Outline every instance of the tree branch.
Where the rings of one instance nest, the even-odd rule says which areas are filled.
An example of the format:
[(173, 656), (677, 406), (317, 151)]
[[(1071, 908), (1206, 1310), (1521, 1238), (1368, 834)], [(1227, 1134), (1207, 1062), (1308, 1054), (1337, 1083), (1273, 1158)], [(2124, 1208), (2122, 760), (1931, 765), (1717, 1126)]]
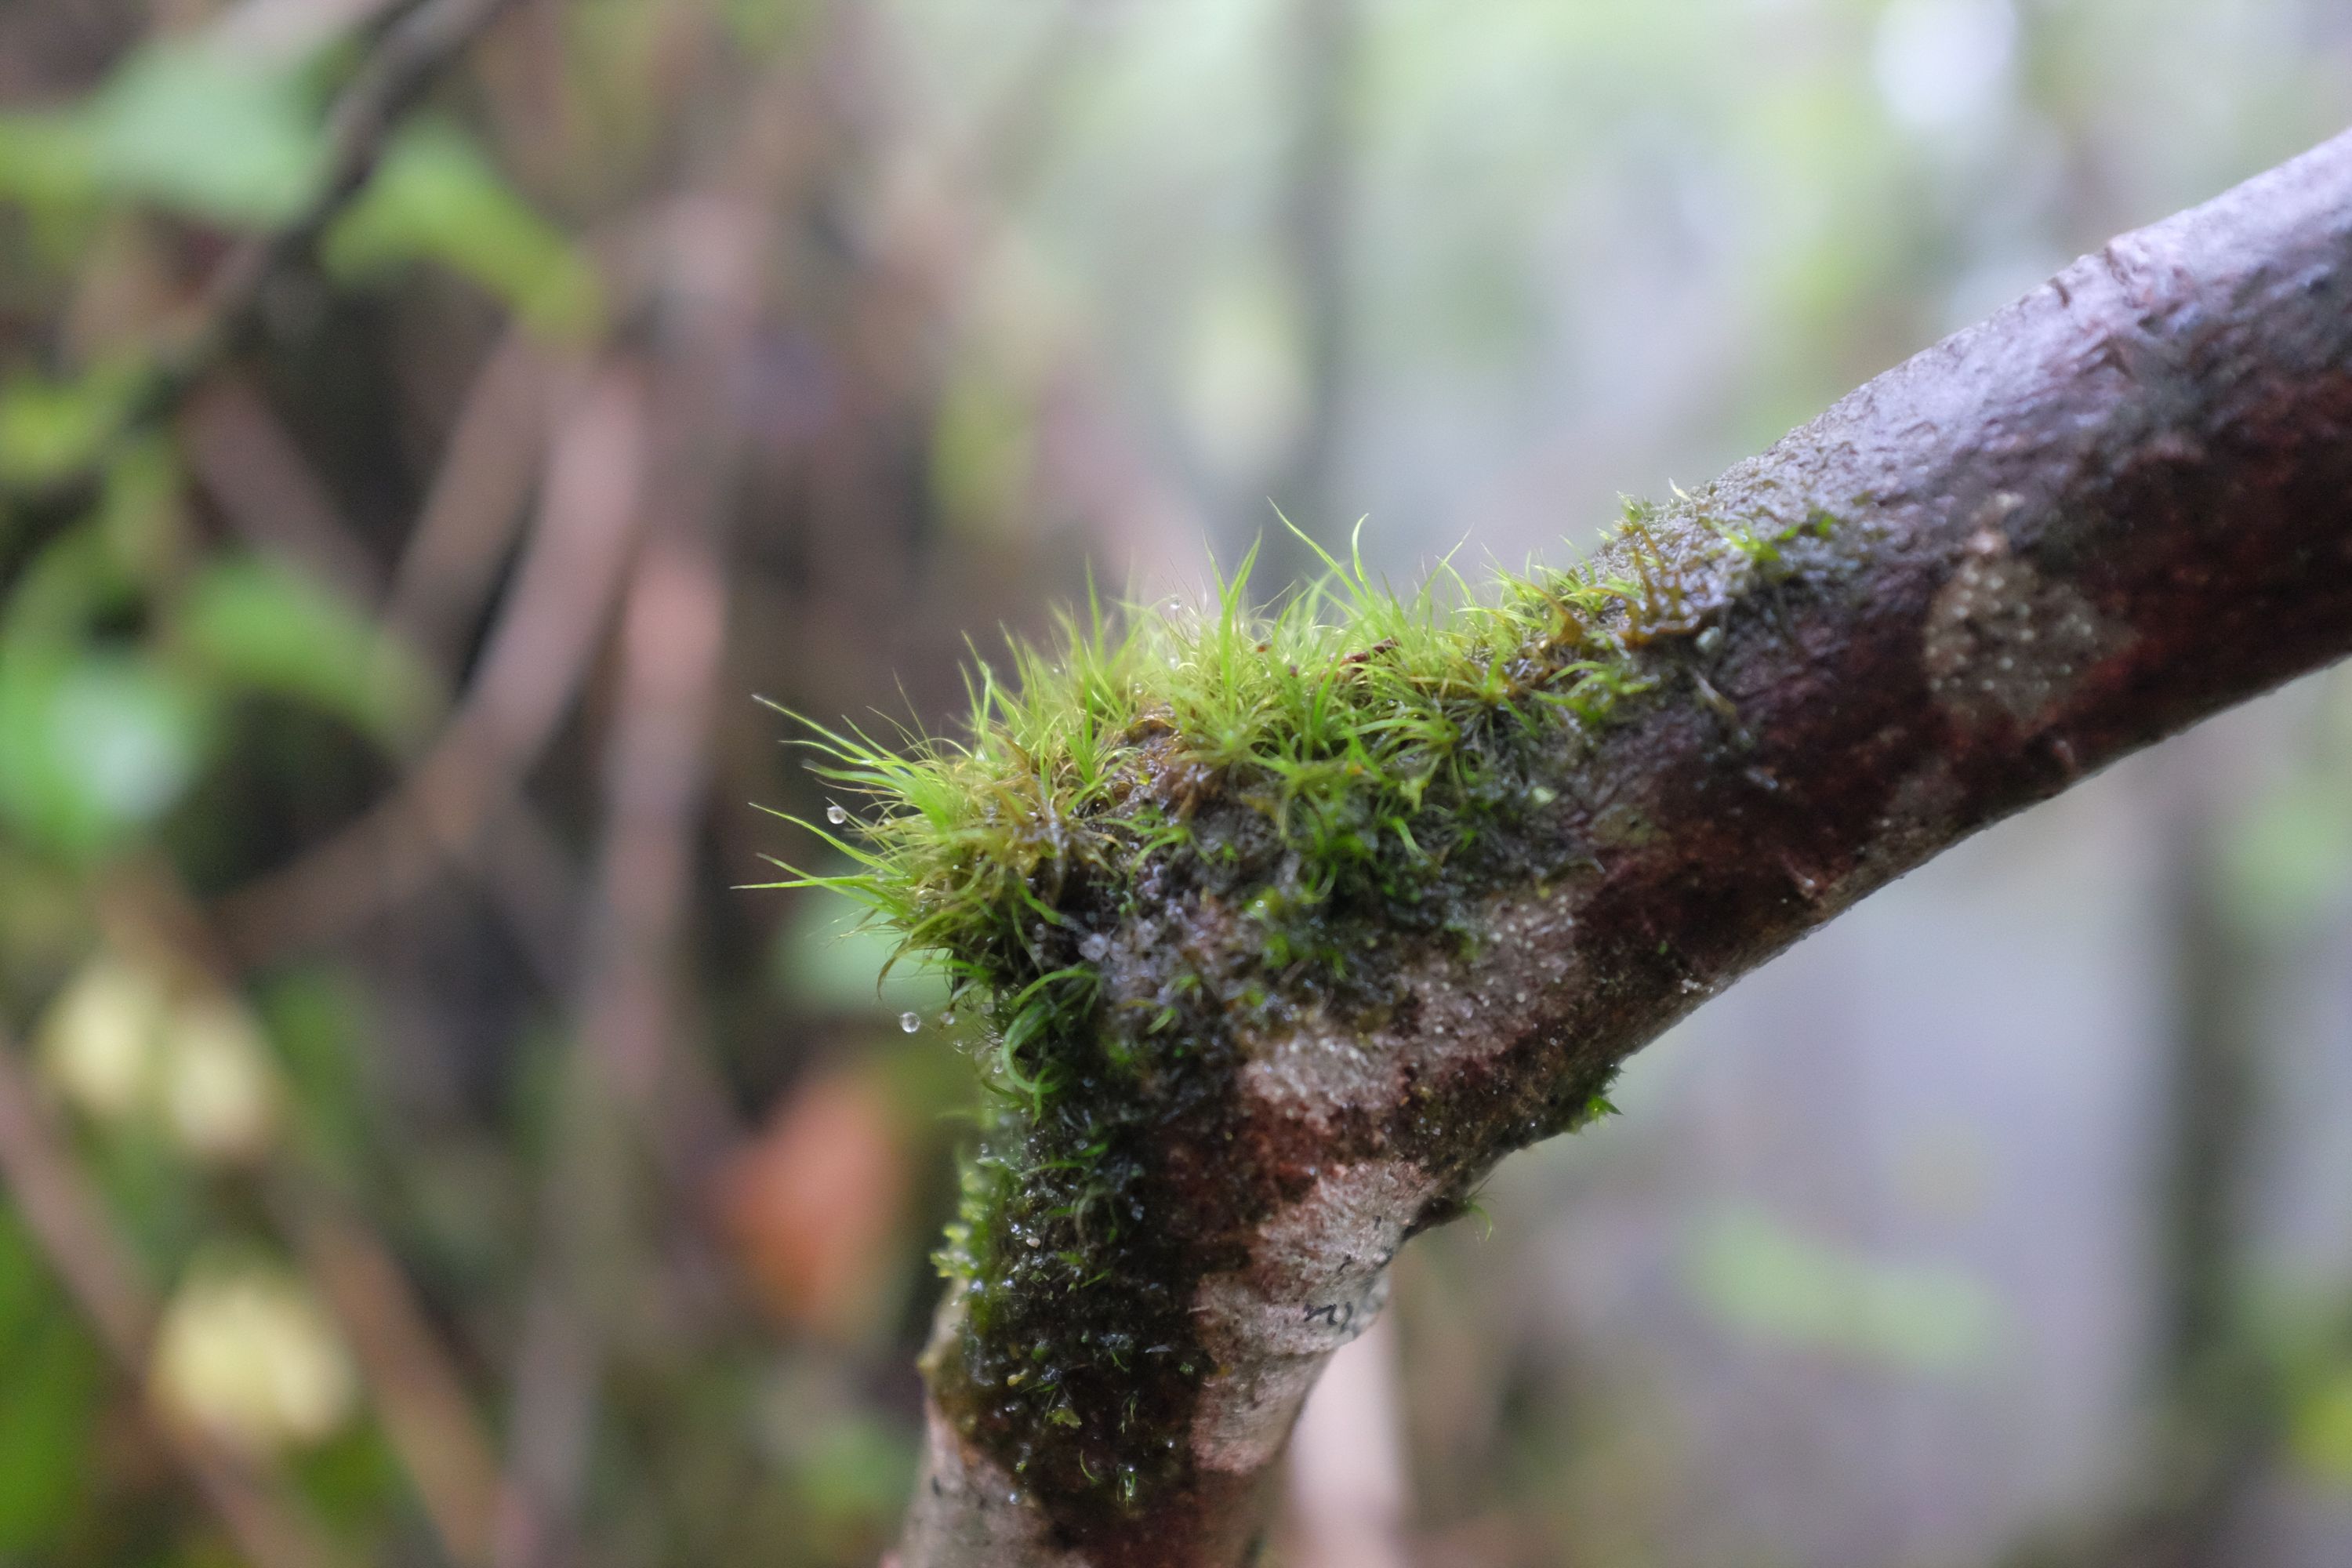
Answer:
[[(1628, 700), (1604, 730), (1557, 724), (1534, 741), (1524, 805), (1437, 893), (1447, 918), (1407, 926), (1371, 911), (1329, 913), (1323, 939), (1369, 976), (1337, 984), (1271, 958), (1247, 894), (1280, 885), (1283, 847), (1251, 798), (1204, 791), (1188, 826), (1199, 864), (1239, 867), (1097, 909), (1057, 887), (1044, 895), (1086, 930), (1101, 1057), (1191, 988), (1181, 1050), (1078, 1080), (1101, 1178), (1044, 1159), (1003, 1163), (1021, 1186), (983, 1225), (991, 1263), (950, 1292), (925, 1364), (931, 1390), (928, 1460), (899, 1557), (901, 1568), (1241, 1563), (1255, 1549), (1286, 1433), (1321, 1363), (1378, 1313), (1393, 1251), (1413, 1230), (1442, 1221), (1503, 1153), (1576, 1123), (1621, 1060), (1725, 984), (1906, 869), (2116, 758), (2352, 649), (2352, 135), (2344, 136), (2197, 209), (2116, 241), (1996, 316), (1898, 366), (1616, 544), (1614, 563), (1669, 584), (1690, 613), (1618, 637), (1650, 695)], [(1034, 1286), (1029, 1258), (1078, 1257), (1087, 1288)], [(1043, 1100), (1024, 1147), (1045, 1152), (1057, 1133)], [(1749, 543), (1738, 563), (1723, 552), (1727, 522)]]

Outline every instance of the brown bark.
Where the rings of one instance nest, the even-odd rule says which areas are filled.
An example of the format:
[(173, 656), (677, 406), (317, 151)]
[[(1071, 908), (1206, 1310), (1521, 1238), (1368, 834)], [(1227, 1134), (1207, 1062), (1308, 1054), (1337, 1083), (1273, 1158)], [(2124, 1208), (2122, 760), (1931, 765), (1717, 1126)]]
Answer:
[[(1956, 840), (2190, 722), (2352, 650), (2352, 135), (2343, 136), (2195, 210), (2115, 241), (2002, 312), (1889, 372), (1671, 510), (1653, 532), (1667, 558), (1702, 563), (1703, 518), (1737, 520), (1760, 534), (1811, 522), (1771, 582), (1727, 589), (1690, 634), (1655, 637), (1636, 655), (1658, 687), (1610, 730), (1545, 753), (1542, 791), (1445, 931), (1352, 931), (1384, 990), (1375, 1007), (1277, 976), (1282, 1006), (1227, 1014), (1147, 1116), (1132, 1198), (1147, 1237), (1105, 1265), (1156, 1277), (1113, 1279), (1089, 1321), (1168, 1324), (1187, 1375), (1138, 1369), (1140, 1415), (1070, 1462), (1143, 1450), (1138, 1423), (1166, 1453), (1118, 1506), (1093, 1500), (990, 1389), (1017, 1349), (975, 1342), (961, 1292), (946, 1303), (931, 1357), (930, 1451), (899, 1557), (901, 1568), (1241, 1563), (1255, 1551), (1287, 1430), (1322, 1361), (1378, 1312), (1388, 1259), (1411, 1231), (1443, 1219), (1501, 1154), (1567, 1125), (1617, 1063), (1725, 984)], [(1164, 997), (1176, 967), (1212, 977), (1257, 963), (1253, 929), (1220, 897), (1181, 890), (1130, 917), (1100, 964), (1106, 1021)], [(1195, 831), (1245, 842), (1244, 807), (1207, 805)], [(1115, 1388), (1070, 1394), (1089, 1436)]]

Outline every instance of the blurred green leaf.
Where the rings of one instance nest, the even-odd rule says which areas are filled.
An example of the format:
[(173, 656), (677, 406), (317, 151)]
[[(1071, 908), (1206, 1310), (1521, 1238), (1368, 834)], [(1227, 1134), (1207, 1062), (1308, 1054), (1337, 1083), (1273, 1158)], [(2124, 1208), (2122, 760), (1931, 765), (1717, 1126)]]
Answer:
[(168, 580), (180, 556), (184, 478), (170, 438), (151, 433), (122, 443), (108, 462), (94, 522), (100, 546), (127, 587), (135, 582), (149, 583)]
[(389, 748), (396, 748), (422, 724), (429, 684), (421, 668), (357, 610), (297, 573), (258, 560), (240, 558), (215, 563), (194, 579), (179, 607), (178, 628), (188, 647), (207, 669), (228, 684), (295, 699), (341, 718)]
[(1999, 1319), (1998, 1302), (1979, 1282), (1957, 1268), (1872, 1259), (1799, 1233), (1761, 1209), (1737, 1209), (1717, 1215), (1698, 1226), (1687, 1259), (1686, 1280), (1698, 1301), (1724, 1324), (1752, 1338), (1807, 1350), (1827, 1352), (1904, 1371), (1949, 1373), (1979, 1363), (1991, 1349)]
[(344, 276), (363, 276), (421, 258), (443, 264), (507, 300), (530, 325), (553, 335), (574, 336), (592, 329), (601, 310), (595, 277), (572, 243), (513, 190), (468, 136), (446, 121), (423, 121), (404, 128), (393, 142), (371, 184), (329, 235), (324, 253), (331, 268)]
[(916, 1470), (916, 1453), (911, 1436), (894, 1425), (864, 1412), (838, 1413), (820, 1425), (801, 1455), (795, 1479), (808, 1509), (818, 1515), (853, 1520), (887, 1520), (898, 1512)]
[(0, 1205), (0, 1556), (36, 1552), (75, 1521), (91, 1468), (88, 1450), (90, 1432), (104, 1389), (104, 1370), (95, 1345), (80, 1327), (13, 1212)]
[(968, 374), (952, 382), (943, 394), (935, 424), (930, 459), (931, 486), (943, 513), (960, 521), (1001, 524), (1020, 514), (1032, 467), (1034, 444), (1031, 412), (1003, 384)]
[(909, 954), (883, 977), (882, 971), (897, 946), (895, 939), (878, 928), (862, 924), (863, 909), (844, 896), (822, 890), (797, 900), (792, 917), (778, 926), (772, 970), (780, 989), (800, 1008), (815, 1013), (897, 1015), (910, 1010), (927, 1016), (946, 1004), (948, 992), (945, 975)]
[(138, 196), (173, 209), (227, 223), (260, 226), (285, 221), (309, 198), (320, 174), (324, 151), (318, 113), (299, 73), (281, 67), (263, 68), (202, 42), (152, 44), (135, 52), (97, 93), (86, 110), (92, 172), (107, 194)]
[(0, 623), (0, 647), (12, 654), (71, 655), (81, 648), (92, 625), (110, 612), (129, 611), (138, 605), (137, 585), (125, 574), (102, 527), (84, 525), (69, 529), (43, 548), (18, 577), (6, 602), (5, 623)]
[(356, 1422), (321, 1446), (297, 1455), (291, 1468), (294, 1479), (305, 1500), (329, 1524), (360, 1528), (382, 1518), (389, 1507), (404, 1494), (404, 1485), (399, 1463), (376, 1426)]
[(202, 704), (187, 683), (139, 655), (110, 651), (77, 656), (12, 646), (0, 650), (0, 812), (33, 842), (74, 858), (100, 854), (170, 809), (194, 777), (205, 738)]
[(299, 70), (284, 65), (260, 65), (201, 40), (167, 40), (139, 47), (91, 95), (66, 109), (0, 116), (0, 196), (39, 209), (127, 196), (226, 225), (261, 226), (282, 222), (297, 211), (315, 188), (323, 166), (324, 144), (319, 113)]
[(799, 1514), (812, 1529), (838, 1542), (853, 1538), (859, 1528), (896, 1515), (916, 1468), (916, 1435), (862, 1404), (837, 1367), (814, 1358), (786, 1360), (774, 1366), (759, 1394), (753, 1423), (771, 1460), (789, 1479)]
[(95, 460), (146, 384), (146, 367), (126, 360), (100, 366), (62, 382), (33, 374), (19, 374), (0, 386), (0, 482), (28, 488), (56, 481), (88, 467)]
[(96, 152), (87, 126), (79, 117), (67, 114), (36, 112), (0, 114), (0, 195), (37, 209), (85, 203), (98, 193), (100, 181)]
[(2341, 779), (2316, 769), (2258, 798), (2227, 822), (2223, 845), (2225, 891), (2231, 915), (2257, 931), (2303, 926), (2352, 886), (2352, 795)]
[(2352, 1363), (2344, 1363), (2316, 1384), (2298, 1403), (2294, 1414), (2291, 1434), (2291, 1448), (2297, 1461), (2316, 1477), (2352, 1490)]

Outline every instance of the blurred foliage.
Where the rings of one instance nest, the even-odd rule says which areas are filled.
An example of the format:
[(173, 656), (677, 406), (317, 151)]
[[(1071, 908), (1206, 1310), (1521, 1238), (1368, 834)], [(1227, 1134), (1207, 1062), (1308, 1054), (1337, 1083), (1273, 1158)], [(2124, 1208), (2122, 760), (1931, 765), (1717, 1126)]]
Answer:
[(99, 1479), (87, 1456), (107, 1393), (104, 1370), (98, 1352), (15, 1215), (0, 1210), (0, 1452), (10, 1461), (0, 1468), (0, 1554), (30, 1554), (67, 1537)]
[(2339, 1489), (2352, 1491), (2352, 1363), (2346, 1363), (2307, 1388), (2296, 1405), (2293, 1424), (2293, 1448), (2298, 1461)]
[(2338, 680), (2282, 770), (2230, 817), (2222, 847), (2230, 917), (2252, 931), (2273, 938), (2313, 927), (2331, 908), (2340, 907), (2352, 880), (2352, 792), (2345, 786), (2352, 773), (2352, 684)]
[(406, 646), (386, 637), (310, 578), (267, 561), (231, 557), (218, 560), (195, 575), (185, 588), (176, 628), (188, 657), (226, 689), (268, 693), (305, 702), (350, 724), (392, 752), (415, 742), (431, 698), (429, 680)]
[(411, 125), (394, 139), (362, 199), (337, 223), (328, 240), (325, 258), (332, 270), (353, 278), (382, 277), (415, 259), (439, 262), (507, 302), (526, 324), (557, 337), (583, 339), (596, 328), (601, 309), (597, 279), (572, 242), (519, 197), (471, 138), (454, 123), (436, 119)]
[(1689, 1243), (1688, 1278), (1695, 1298), (1726, 1327), (1790, 1349), (1824, 1353), (1908, 1373), (1955, 1375), (1983, 1366), (1997, 1342), (2000, 1310), (1984, 1286), (1957, 1268), (1873, 1259), (1805, 1235), (1759, 1209), (1722, 1213), (1701, 1226)]
[(255, 226), (287, 221), (297, 212), (323, 172), (324, 147), (318, 132), (318, 94), (302, 71), (257, 64), (214, 45), (164, 40), (138, 48), (94, 91), (61, 110), (0, 117), (0, 193), (47, 211), (79, 212), (105, 200), (138, 200), (193, 216)]

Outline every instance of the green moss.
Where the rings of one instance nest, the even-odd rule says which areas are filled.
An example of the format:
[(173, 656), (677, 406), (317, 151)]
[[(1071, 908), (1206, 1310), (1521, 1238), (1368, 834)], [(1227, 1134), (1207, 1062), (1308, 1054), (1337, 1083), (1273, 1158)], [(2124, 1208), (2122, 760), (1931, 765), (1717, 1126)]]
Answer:
[(959, 986), (990, 987), (1011, 1013), (998, 1065), (1003, 1081), (1035, 1096), (1049, 1091), (1021, 1061), (1057, 1013), (1083, 1012), (1092, 998), (1088, 966), (1044, 963), (1040, 931), (1064, 926), (1070, 896), (1082, 883), (1131, 883), (1151, 859), (1201, 853), (1189, 824), (1204, 802), (1236, 795), (1259, 807), (1297, 858), (1298, 876), (1265, 898), (1307, 909), (1401, 866), (1432, 863), (1450, 847), (1447, 813), (1475, 793), (1473, 776), (1495, 729), (1598, 728), (1655, 681), (1634, 653), (1659, 639), (1695, 637), (1759, 574), (1779, 575), (1791, 541), (1826, 529), (1826, 517), (1762, 534), (1694, 512), (1672, 520), (1645, 503), (1629, 503), (1622, 523), (1588, 562), (1576, 569), (1500, 575), (1482, 597), (1449, 566), (1410, 596), (1372, 582), (1360, 563), (1322, 556), (1327, 574), (1273, 612), (1249, 605), (1249, 559), (1204, 610), (1157, 605), (1111, 619), (1094, 603), (1046, 649), (1014, 645), (1007, 675), (981, 661), (971, 677), (971, 714), (962, 737), (885, 739), (810, 724), (823, 775), (857, 797), (855, 841), (808, 824), (859, 867), (845, 876), (790, 875), (780, 886), (827, 886), (856, 896), (910, 949), (937, 954)]
[[(1637, 504), (1579, 568), (1502, 575), (1482, 595), (1449, 568), (1412, 595), (1375, 584), (1354, 554), (1277, 609), (1251, 607), (1248, 560), (1206, 607), (1146, 606), (1112, 620), (1092, 603), (1048, 650), (1014, 646), (1007, 672), (978, 665), (962, 735), (885, 741), (812, 725), (822, 773), (858, 803), (829, 815), (851, 835), (815, 828), (856, 867), (837, 877), (789, 872), (783, 886), (828, 886), (863, 900), (901, 945), (944, 965), (961, 1001), (987, 1018), (982, 1077), (996, 1100), (940, 1262), (964, 1291), (963, 1337), (935, 1374), (954, 1386), (958, 1417), (1032, 1485), (1119, 1508), (1184, 1464), (1169, 1436), (1208, 1363), (1192, 1335), (1183, 1245), (1154, 1211), (1154, 1151), (1168, 1126), (1228, 1114), (1235, 1021), (1274, 1022), (1310, 994), (1374, 1022), (1389, 999), (1383, 946), (1402, 938), (1475, 943), (1470, 899), (1503, 873), (1517, 824), (1556, 802), (1560, 748), (1598, 734), (1686, 668), (1695, 679), (1727, 608), (1755, 584), (1786, 575), (1820, 521), (1761, 533), (1711, 520), (1685, 497), (1669, 512)], [(1139, 925), (1214, 902), (1246, 937), (1215, 956), (1118, 955)], [(1598, 1083), (1566, 1087), (1548, 1131), (1591, 1114)], [(1117, 1005), (1106, 1005), (1106, 968), (1123, 976)]]

